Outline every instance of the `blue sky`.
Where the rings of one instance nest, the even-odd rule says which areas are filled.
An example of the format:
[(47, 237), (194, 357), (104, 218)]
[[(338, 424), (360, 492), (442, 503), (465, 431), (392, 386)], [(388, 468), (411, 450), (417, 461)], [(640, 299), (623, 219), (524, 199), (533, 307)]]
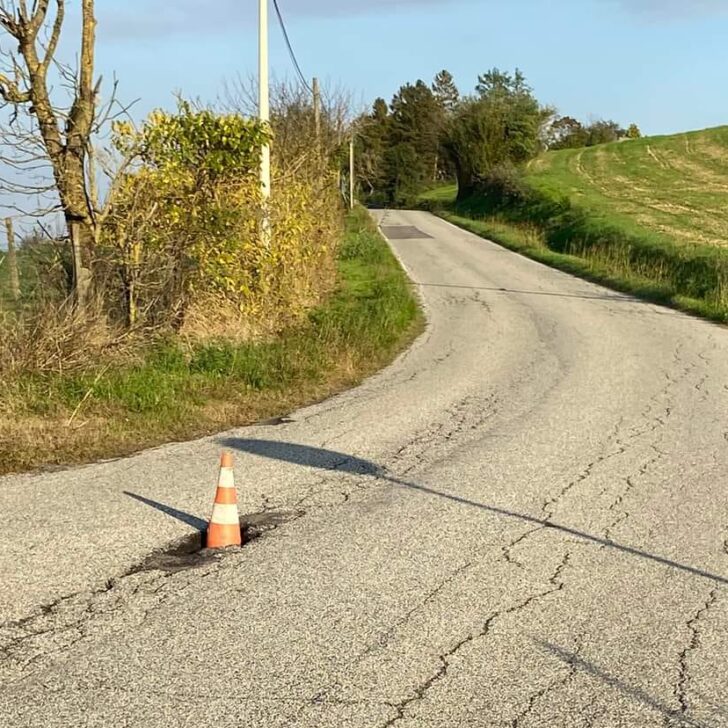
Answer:
[[(649, 135), (728, 124), (728, 52), (724, 49), (728, 31), (728, 0), (279, 0), (304, 73), (350, 90), (363, 111), (378, 95), (389, 99), (402, 83), (422, 78), (428, 81), (443, 67), (451, 70), (463, 92), (472, 92), (478, 74), (494, 66), (504, 69), (522, 68), (541, 101), (579, 118), (610, 117), (625, 125), (635, 122)], [(175, 92), (213, 103), (222, 93), (225, 81), (257, 72), (257, 0), (97, 0), (98, 34), (98, 71), (104, 74), (106, 90), (117, 75), (121, 101), (139, 100), (133, 114), (138, 118), (158, 107), (173, 107)], [(276, 24), (271, 22), (272, 69), (279, 77), (292, 76), (292, 68)], [(78, 21), (79, 0), (68, 0), (69, 20), (58, 56), (71, 61), (77, 52), (73, 20)], [(0, 196), (0, 214), (17, 199), (4, 192)], [(6, 37), (1, 37), (0, 49), (8, 48)]]
[[(450, 69), (462, 90), (471, 91), (478, 73), (493, 66), (523, 69), (541, 100), (579, 118), (609, 116), (625, 124), (635, 121), (648, 133), (666, 133), (728, 123), (728, 54), (724, 48), (728, 30), (728, 0), (309, 0), (280, 0), (304, 74), (343, 85), (364, 103), (382, 95), (389, 100), (401, 83), (422, 77), (428, 81), (441, 67)], [(136, 113), (171, 104), (173, 91), (214, 101), (225, 79), (255, 72), (257, 47), (257, 0), (98, 0), (99, 62), (107, 76), (114, 70), (119, 78), (122, 99), (141, 98)], [(280, 76), (291, 75), (291, 67), (276, 26), (272, 24), (272, 69)]]

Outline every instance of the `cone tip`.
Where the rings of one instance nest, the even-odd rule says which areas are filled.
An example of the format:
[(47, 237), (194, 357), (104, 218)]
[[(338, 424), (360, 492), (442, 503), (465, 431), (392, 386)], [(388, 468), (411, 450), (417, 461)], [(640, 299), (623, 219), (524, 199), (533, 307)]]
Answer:
[(233, 468), (233, 455), (227, 451), (223, 451), (221, 455), (221, 467), (229, 468)]

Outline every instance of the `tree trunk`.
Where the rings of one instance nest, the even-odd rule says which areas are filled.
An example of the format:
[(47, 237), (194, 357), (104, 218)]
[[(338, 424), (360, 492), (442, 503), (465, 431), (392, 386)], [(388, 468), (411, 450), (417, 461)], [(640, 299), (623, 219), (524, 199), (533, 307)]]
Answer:
[(470, 169), (456, 161), (456, 174), (458, 185), (457, 201), (460, 202), (467, 198), (472, 193), (474, 186), (474, 178)]
[(61, 174), (57, 176), (57, 184), (72, 245), (74, 268), (74, 298), (76, 306), (83, 309), (89, 301), (93, 280), (93, 259), (96, 236), (87, 193), (85, 171), (86, 152), (84, 146), (71, 145), (69, 141), (69, 147), (60, 164)]
[(9, 272), (9, 277), (10, 291), (12, 299), (17, 302), (20, 298), (21, 293), (20, 286), (20, 282), (13, 226), (12, 218), (6, 218), (5, 222), (7, 233), (7, 242), (8, 250), (7, 261)]
[[(57, 109), (52, 104), (47, 82), (48, 68), (53, 59), (49, 52), (41, 62), (38, 53), (36, 32), (25, 32), (18, 36), (21, 53), (26, 60), (30, 83), (30, 100), (52, 169), (73, 250), (74, 260), (74, 296), (78, 306), (86, 305), (91, 285), (95, 220), (87, 188), (85, 162), (96, 110), (96, 98), (98, 89), (93, 83), (95, 38), (94, 0), (82, 0), (81, 47), (78, 81), (72, 105), (65, 118), (65, 128), (61, 128), (62, 122)], [(33, 21), (40, 25), (44, 21), (48, 3), (41, 3)], [(53, 36), (60, 35), (63, 17), (60, 13), (53, 30)], [(50, 42), (55, 51), (56, 38)], [(82, 290), (75, 289), (80, 285)]]
[(88, 227), (81, 224), (71, 219), (68, 223), (73, 263), (73, 288), (74, 304), (79, 311), (85, 309), (90, 299), (92, 282), (92, 271), (91, 264), (84, 252), (89, 250), (89, 239), (91, 232)]
[[(0, 2), (0, 28), (9, 34), (26, 66), (22, 70), (12, 55), (16, 80), (0, 72), (0, 100), (5, 103), (28, 104), (29, 112), (36, 117), (40, 137), (51, 165), (72, 246), (74, 270), (74, 296), (78, 307), (86, 305), (91, 290), (94, 246), (99, 236), (100, 224), (95, 207), (94, 191), (86, 176), (85, 163), (93, 131), (100, 80), (94, 84), (96, 25), (93, 0), (81, 0), (81, 42), (78, 73), (73, 74), (73, 99), (69, 110), (54, 107), (48, 82), (48, 73), (56, 63), (55, 55), (64, 25), (66, 0), (56, 0), (54, 20), (49, 17), (50, 0), (35, 0), (31, 2)], [(54, 82), (68, 80), (67, 70), (61, 68), (60, 75), (54, 71)]]

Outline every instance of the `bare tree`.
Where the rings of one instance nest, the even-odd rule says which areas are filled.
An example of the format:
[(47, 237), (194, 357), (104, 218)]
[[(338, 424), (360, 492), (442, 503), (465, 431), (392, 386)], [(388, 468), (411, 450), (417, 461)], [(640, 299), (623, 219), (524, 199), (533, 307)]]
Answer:
[(77, 69), (58, 62), (56, 54), (66, 16), (66, 0), (0, 0), (0, 26), (9, 36), (10, 46), (0, 48), (3, 64), (0, 74), (0, 98), (11, 111), (9, 123), (3, 131), (6, 145), (14, 151), (4, 154), (0, 161), (10, 176), (4, 175), (0, 191), (34, 196), (46, 203), (39, 206), (41, 215), (58, 208), (62, 213), (72, 242), (74, 265), (74, 290), (77, 302), (82, 306), (88, 298), (92, 280), (92, 256), (105, 212), (99, 205), (92, 139), (103, 123), (111, 118), (115, 102), (114, 96), (103, 109), (99, 108), (100, 78), (95, 78), (95, 33), (94, 0), (81, 0), (80, 50)]
[[(342, 88), (325, 86), (321, 92), (321, 112), (317, 119), (313, 91), (295, 82), (274, 79), (271, 85), (271, 125), (274, 137), (272, 147), (273, 158), (280, 174), (299, 176), (307, 168), (319, 168), (321, 162), (329, 166), (342, 150), (350, 135), (353, 115), (351, 94)], [(257, 104), (258, 82), (256, 76), (240, 77), (225, 84), (222, 105), (231, 112), (252, 116), (257, 115)]]

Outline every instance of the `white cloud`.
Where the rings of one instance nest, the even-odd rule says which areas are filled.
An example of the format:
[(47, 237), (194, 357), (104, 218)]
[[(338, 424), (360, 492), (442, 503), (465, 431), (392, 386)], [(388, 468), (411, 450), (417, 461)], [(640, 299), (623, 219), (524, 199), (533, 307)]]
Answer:
[[(101, 32), (108, 37), (131, 37), (186, 34), (224, 34), (234, 28), (255, 22), (257, 15), (257, 4), (250, 0), (218, 0), (214, 3), (204, 3), (199, 0), (177, 0), (173, 3), (168, 0), (131, 0), (123, 7), (115, 0), (100, 0), (97, 5), (97, 13)], [(278, 0), (285, 19), (300, 17), (340, 17), (389, 12), (419, 6), (447, 6), (449, 0)], [(274, 9), (271, 2), (271, 17)]]
[(608, 0), (608, 1), (634, 13), (656, 19), (665, 18), (669, 19), (693, 17), (728, 13), (728, 0)]

